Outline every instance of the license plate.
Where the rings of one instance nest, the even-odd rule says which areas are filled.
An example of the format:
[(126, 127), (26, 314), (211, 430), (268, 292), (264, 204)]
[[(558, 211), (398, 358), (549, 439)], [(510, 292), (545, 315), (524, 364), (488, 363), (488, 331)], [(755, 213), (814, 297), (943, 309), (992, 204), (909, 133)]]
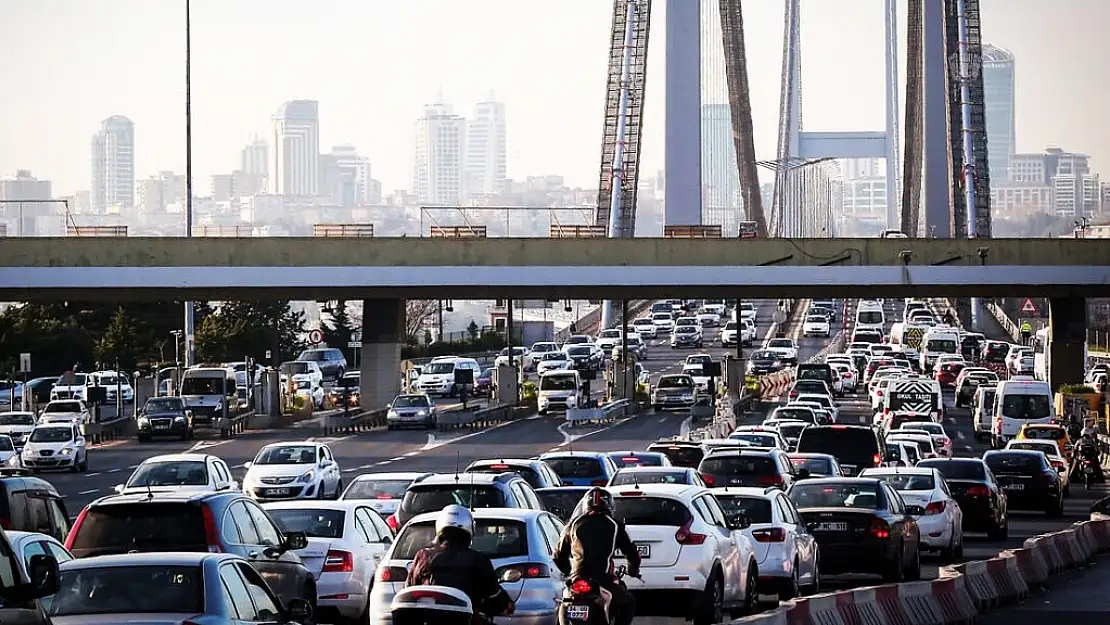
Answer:
[(168, 425), (157, 425), (153, 427), (156, 430), (167, 430), (171, 427)]
[(291, 492), (289, 488), (275, 488), (273, 489), (269, 489), (269, 493), (272, 495), (287, 495)]
[(636, 546), (637, 551), (640, 556), (645, 559), (650, 558), (651, 551), (650, 544), (637, 543)]
[(566, 606), (566, 615), (568, 619), (583, 620), (588, 620), (590, 607), (587, 605), (579, 605), (575, 604)]
[(1024, 484), (1018, 483), (1013, 483), (1011, 484), (1007, 484), (1003, 485), (1003, 490), (1024, 490)]
[(845, 522), (825, 522), (818, 525), (818, 531), (839, 532), (843, 532), (848, 530), (848, 524)]

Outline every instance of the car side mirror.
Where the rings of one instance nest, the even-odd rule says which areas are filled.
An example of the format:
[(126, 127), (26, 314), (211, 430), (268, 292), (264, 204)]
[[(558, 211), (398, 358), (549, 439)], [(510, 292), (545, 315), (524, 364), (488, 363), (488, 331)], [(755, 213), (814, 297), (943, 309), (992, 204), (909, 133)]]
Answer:
[(310, 622), (313, 616), (311, 604), (307, 600), (300, 598), (294, 598), (289, 601), (288, 608), (288, 617), (291, 621), (302, 624)]
[(386, 407), (387, 410), (392, 409), (392, 404), (390, 403), (391, 404), (387, 404)]
[(122, 494), (125, 488), (125, 484), (118, 484), (113, 487), (114, 492), (118, 494)]
[(797, 479), (801, 480), (808, 479), (812, 476), (809, 470), (805, 468), (798, 468), (797, 471)]
[(243, 466), (244, 466), (245, 469), (249, 469), (252, 467), (253, 463), (252, 461), (247, 461), (249, 462), (245, 462)]
[(925, 510), (922, 506), (914, 505), (907, 505), (905, 509), (906, 509), (906, 514), (912, 516), (919, 516), (925, 514)]
[(41, 554), (31, 556), (27, 564), (27, 571), (28, 583), (20, 583), (0, 589), (0, 599), (9, 604), (21, 604), (53, 595), (60, 590), (59, 571), (58, 563), (54, 556)]
[(290, 550), (294, 551), (303, 549), (308, 546), (308, 542), (307, 535), (303, 532), (289, 532), (284, 535), (284, 540), (281, 547), (286, 550)]

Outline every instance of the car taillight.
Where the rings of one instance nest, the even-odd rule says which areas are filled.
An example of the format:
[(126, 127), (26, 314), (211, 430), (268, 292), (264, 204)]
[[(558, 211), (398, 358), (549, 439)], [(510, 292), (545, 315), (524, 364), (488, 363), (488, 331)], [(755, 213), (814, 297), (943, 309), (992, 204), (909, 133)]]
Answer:
[(706, 539), (705, 534), (694, 533), (690, 531), (693, 521), (692, 517), (676, 532), (675, 537), (676, 541), (681, 545), (702, 545)]
[(77, 534), (81, 527), (87, 515), (89, 508), (85, 507), (79, 514), (66, 537), (64, 545), (67, 550), (71, 550)]
[(890, 537), (890, 528), (888, 523), (881, 519), (876, 518), (873, 521), (869, 529), (869, 533), (871, 537), (881, 539), (886, 539)]
[(789, 396), (790, 399), (796, 399), (799, 395), (800, 394), (796, 391), (790, 391)]
[(608, 482), (607, 480), (595, 480), (591, 482), (591, 486), (605, 486), (609, 483)]
[(391, 514), (386, 520), (386, 521), (389, 526), (394, 532), (398, 531), (398, 521), (395, 514)]
[(593, 591), (592, 585), (586, 579), (579, 579), (572, 583), (571, 588), (572, 593), (577, 594), (587, 594)]
[(944, 512), (946, 507), (946, 501), (931, 502), (925, 509), (925, 515), (931, 515), (940, 514)]
[(339, 550), (329, 550), (326, 555), (321, 573), (336, 572), (342, 572), (344, 573), (353, 571), (353, 556), (350, 552)]
[(944, 436), (938, 439), (941, 445), (944, 446), (950, 445), (951, 441), (948, 437)]
[(758, 542), (764, 543), (775, 542), (784, 542), (786, 535), (785, 531), (781, 528), (772, 528), (768, 529), (753, 530), (752, 537)]
[(550, 569), (546, 564), (533, 562), (528, 563), (514, 564), (498, 568), (495, 572), (498, 578), (504, 580), (504, 574), (508, 571), (512, 570), (517, 572), (521, 579), (537, 579), (550, 577)]
[(883, 395), (883, 394), (882, 390), (878, 390), (877, 389), (876, 394), (878, 397), (882, 397)]
[(378, 571), (378, 580), (384, 582), (405, 582), (409, 573), (404, 567), (390, 566), (381, 566)]
[(767, 475), (759, 477), (759, 482), (760, 486), (770, 487), (771, 486), (781, 486), (783, 483), (783, 479), (781, 475), (775, 474), (777, 475)]
[(209, 506), (202, 505), (203, 526), (209, 553), (222, 553), (223, 551), (220, 545), (219, 531), (216, 524), (214, 516)]
[(715, 484), (715, 479), (712, 475), (704, 474), (700, 474), (701, 478), (702, 478), (706, 485), (711, 487)]
[(990, 492), (988, 488), (984, 486), (974, 486), (966, 489), (966, 495), (973, 497), (986, 497), (990, 495)]
[(881, 454), (875, 453), (872, 458), (873, 466), (877, 467), (881, 465), (882, 461), (882, 457)]

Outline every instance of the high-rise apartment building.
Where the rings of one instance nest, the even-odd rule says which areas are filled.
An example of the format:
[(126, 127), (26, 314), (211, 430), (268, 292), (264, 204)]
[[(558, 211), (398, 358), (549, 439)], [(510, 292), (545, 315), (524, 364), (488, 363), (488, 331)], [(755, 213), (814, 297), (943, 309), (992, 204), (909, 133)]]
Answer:
[(984, 90), (985, 120), (988, 148), (988, 162), (989, 172), (992, 183), (1003, 184), (1010, 180), (1010, 164), (1015, 152), (1016, 141), (1015, 128), (1015, 63), (1012, 53), (1002, 48), (985, 43), (982, 47), (982, 74)]
[(466, 200), (464, 159), (466, 138), (466, 119), (454, 114), (450, 106), (442, 103), (425, 106), (423, 115), (416, 122), (413, 190), (421, 202), (435, 205), (452, 206), (460, 205)]
[(163, 171), (156, 175), (139, 181), (137, 188), (136, 208), (140, 214), (149, 215), (166, 214), (167, 207), (179, 203), (184, 204), (187, 192), (187, 185), (186, 176), (169, 171)]
[(320, 169), (319, 126), (318, 102), (309, 100), (297, 100), (284, 103), (273, 116), (274, 137), (273, 162), (271, 185), (274, 194), (286, 196), (313, 196), (318, 193)]
[(507, 140), (505, 103), (496, 101), (492, 93), (486, 102), (477, 103), (473, 117), (467, 121), (465, 177), (467, 194), (496, 194), (504, 191), (507, 179)]
[[(8, 236), (37, 236), (44, 233), (40, 227), (47, 225), (41, 222), (52, 216), (62, 215), (63, 207), (60, 202), (56, 205), (44, 202), (52, 199), (52, 185), (50, 181), (36, 179), (29, 170), (18, 170), (13, 178), (0, 179), (0, 215), (5, 216), (0, 222), (5, 224)], [(22, 201), (32, 201), (29, 203), (19, 203)], [(61, 218), (56, 221), (61, 224)]]
[(344, 207), (350, 208), (371, 203), (373, 186), (370, 162), (366, 157), (360, 156), (356, 148), (350, 145), (333, 146), (331, 152), (324, 161), (328, 170), (323, 178), (327, 185), (321, 192), (334, 198)]
[(91, 212), (95, 214), (104, 214), (134, 207), (135, 176), (134, 123), (126, 117), (117, 115), (102, 121), (100, 132), (93, 136), (91, 143), (91, 162), (92, 166), (91, 187)]

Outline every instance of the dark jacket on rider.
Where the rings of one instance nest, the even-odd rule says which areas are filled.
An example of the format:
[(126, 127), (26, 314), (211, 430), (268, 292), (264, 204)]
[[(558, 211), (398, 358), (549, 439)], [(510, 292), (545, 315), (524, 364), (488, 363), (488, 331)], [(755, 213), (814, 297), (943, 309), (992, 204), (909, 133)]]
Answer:
[(483, 554), (470, 548), (468, 535), (463, 531), (451, 532), (454, 528), (448, 528), (437, 537), (436, 543), (419, 551), (414, 558), (407, 580), (407, 585), (437, 585), (455, 588), (467, 594), (471, 601), (475, 613), (479, 612), (491, 615), (500, 615), (512, 601), (501, 586), (490, 559)]
[(563, 532), (560, 541), (555, 551), (554, 562), (564, 575), (573, 578), (581, 577), (601, 580), (611, 576), (613, 568), (612, 557), (616, 550), (620, 550), (627, 560), (629, 574), (635, 577), (639, 574), (641, 559), (635, 546), (627, 534), (623, 525), (606, 514), (588, 512), (570, 520)]

